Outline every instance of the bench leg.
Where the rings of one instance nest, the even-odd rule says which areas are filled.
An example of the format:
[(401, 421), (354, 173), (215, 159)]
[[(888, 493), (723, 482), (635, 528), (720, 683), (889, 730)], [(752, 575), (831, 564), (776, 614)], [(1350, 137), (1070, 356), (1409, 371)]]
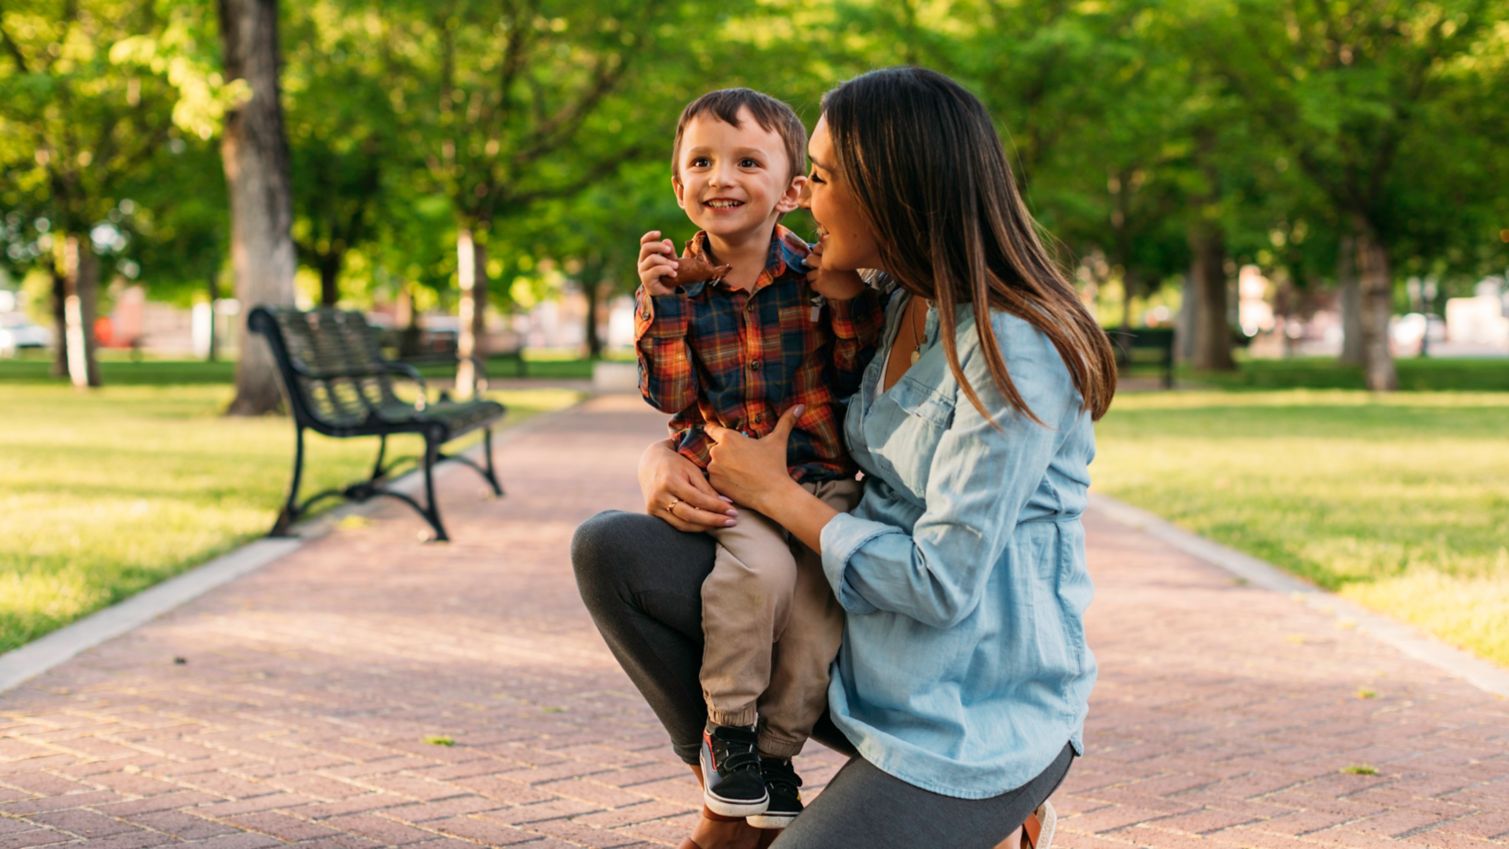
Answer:
[(497, 477), (494, 464), (491, 427), (487, 427), (484, 431), (484, 437), (483, 441), (486, 465), (484, 476), (491, 486), (496, 496), (502, 496), (504, 491)]
[(289, 527), (297, 519), (300, 512), (297, 500), (301, 480), (302, 464), (304, 456), (304, 428), (296, 424), (296, 448), (291, 485), (285, 504), (277, 518), (269, 536), (280, 537), (289, 536)]
[(385, 475), (384, 462), (386, 450), (386, 442), (387, 434), (380, 434), (380, 439), (379, 450), (373, 468), (370, 480), (374, 482), (382, 479)]
[(426, 499), (425, 507), (420, 511), (435, 533), (433, 541), (442, 542), (450, 540), (441, 520), (435, 495), (433, 477), (433, 471), (439, 452), (439, 441), (437, 437), (427, 433), (425, 437), (426, 444), (423, 465)]

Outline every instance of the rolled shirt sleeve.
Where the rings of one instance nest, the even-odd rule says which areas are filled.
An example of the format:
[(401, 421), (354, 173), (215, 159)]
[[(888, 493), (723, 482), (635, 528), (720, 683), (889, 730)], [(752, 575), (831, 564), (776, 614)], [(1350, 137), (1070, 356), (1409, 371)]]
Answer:
[(698, 387), (690, 349), (687, 340), (690, 312), (687, 296), (680, 292), (669, 295), (651, 295), (642, 286), (636, 293), (636, 350), (639, 367), (639, 384), (642, 395), (649, 404), (664, 412), (677, 413), (695, 404), (698, 396)]

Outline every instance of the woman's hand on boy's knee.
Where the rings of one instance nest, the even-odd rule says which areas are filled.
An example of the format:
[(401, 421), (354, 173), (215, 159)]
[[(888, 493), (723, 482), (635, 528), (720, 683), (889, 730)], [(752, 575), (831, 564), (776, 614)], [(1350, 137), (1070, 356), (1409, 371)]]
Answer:
[(646, 512), (660, 518), (678, 530), (686, 532), (702, 532), (736, 525), (737, 512), (733, 505), (716, 491), (696, 465), (675, 451), (667, 441), (660, 441), (652, 444), (642, 453), (638, 468), (638, 478), (642, 494), (646, 501)]

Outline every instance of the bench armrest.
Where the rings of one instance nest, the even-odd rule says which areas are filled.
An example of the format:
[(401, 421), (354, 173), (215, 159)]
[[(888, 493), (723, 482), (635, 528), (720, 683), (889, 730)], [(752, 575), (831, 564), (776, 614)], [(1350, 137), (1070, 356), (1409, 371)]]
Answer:
[(423, 411), (428, 406), (428, 384), (417, 368), (406, 362), (385, 360), (381, 363), (388, 372), (398, 374), (407, 378), (417, 385), (418, 393), (414, 406), (416, 410)]

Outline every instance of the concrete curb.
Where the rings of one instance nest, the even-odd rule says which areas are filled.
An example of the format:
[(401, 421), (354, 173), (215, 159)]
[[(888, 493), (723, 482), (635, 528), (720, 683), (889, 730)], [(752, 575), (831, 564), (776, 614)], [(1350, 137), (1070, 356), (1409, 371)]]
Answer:
[(1159, 517), (1105, 495), (1091, 493), (1090, 508), (1126, 525), (1130, 526), (1260, 588), (1287, 595), (1315, 609), (1355, 625), (1359, 630), (1407, 655), (1501, 698), (1509, 698), (1509, 672), (1395, 620), (1382, 616), (1294, 577), (1275, 566), (1177, 527)]
[[(374, 499), (363, 504), (348, 503), (294, 527), (295, 536), (287, 538), (260, 538), (20, 647), (0, 655), (0, 694), (5, 692), (61, 664), (87, 650), (130, 631), (222, 585), (287, 556), (330, 532), (342, 518), (373, 512), (384, 499)], [(525, 434), (541, 428), (578, 407), (592, 396), (588, 395), (575, 404), (533, 418), (495, 433), (493, 442), (495, 450)], [(410, 495), (418, 495), (424, 483), (418, 468), (393, 481), (392, 488)], [(436, 490), (460, 468), (449, 464), (436, 471)], [(475, 459), (482, 449), (480, 443), (464, 452)]]

